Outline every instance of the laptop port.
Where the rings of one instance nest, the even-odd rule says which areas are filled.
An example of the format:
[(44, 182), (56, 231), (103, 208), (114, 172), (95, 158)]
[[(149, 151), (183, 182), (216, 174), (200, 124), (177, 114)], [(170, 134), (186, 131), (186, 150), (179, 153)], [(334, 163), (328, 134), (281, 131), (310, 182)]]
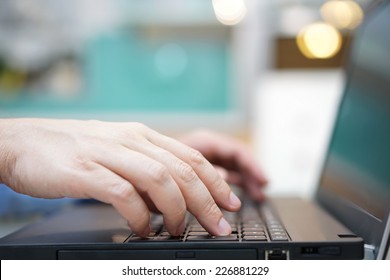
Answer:
[(277, 248), (269, 250), (265, 250), (265, 259), (268, 260), (287, 260), (290, 258), (289, 254), (289, 250), (285, 250)]
[(341, 248), (337, 246), (324, 246), (322, 247), (302, 247), (301, 249), (301, 253), (304, 255), (340, 255), (341, 253)]
[(318, 248), (316, 247), (302, 247), (301, 249), (301, 253), (304, 254), (318, 254)]

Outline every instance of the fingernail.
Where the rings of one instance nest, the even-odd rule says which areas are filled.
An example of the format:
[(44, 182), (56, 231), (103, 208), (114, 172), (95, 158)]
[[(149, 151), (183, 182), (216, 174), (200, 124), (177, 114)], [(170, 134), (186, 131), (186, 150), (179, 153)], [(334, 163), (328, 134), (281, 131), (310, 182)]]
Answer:
[(235, 195), (233, 191), (231, 191), (229, 196), (229, 200), (232, 207), (236, 208), (241, 206), (241, 202), (237, 196)]
[(219, 235), (229, 235), (231, 232), (231, 228), (228, 222), (222, 217), (219, 222), (220, 223), (218, 223)]

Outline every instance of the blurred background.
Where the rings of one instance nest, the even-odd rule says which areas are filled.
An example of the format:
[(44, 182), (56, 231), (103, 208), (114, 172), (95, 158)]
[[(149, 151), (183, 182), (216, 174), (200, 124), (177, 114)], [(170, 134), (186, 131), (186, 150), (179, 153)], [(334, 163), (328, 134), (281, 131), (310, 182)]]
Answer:
[(0, 102), (1, 116), (22, 116), (95, 118), (111, 120), (137, 120), (159, 127), (169, 125), (172, 129), (199, 126), (213, 126), (221, 129), (236, 130), (240, 128), (245, 131), (251, 118), (249, 107), (252, 102), (255, 81), (266, 71), (276, 69), (339, 68), (352, 30), (358, 25), (364, 16), (361, 8), (367, 1), (283, 0), (274, 1), (234, 0), (171, 0), (164, 1), (114, 0), (1, 0), (0, 5)]
[(319, 173), (344, 80), (342, 71), (355, 28), (360, 24), (373, 1), (365, 0), (182, 0), (0, 0), (0, 117), (45, 117), (95, 119), (115, 121), (139, 121), (165, 133), (177, 134), (200, 126), (239, 136), (253, 146), (253, 152), (263, 167), (270, 181), (268, 192), (275, 194), (288, 192), (304, 196), (311, 196)]

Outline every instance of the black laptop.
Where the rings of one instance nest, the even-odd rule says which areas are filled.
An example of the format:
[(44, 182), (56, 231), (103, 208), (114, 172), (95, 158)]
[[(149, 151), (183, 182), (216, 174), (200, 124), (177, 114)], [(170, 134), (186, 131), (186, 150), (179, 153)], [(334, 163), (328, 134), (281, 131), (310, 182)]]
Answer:
[(355, 35), (347, 69), (347, 82), (314, 202), (295, 198), (270, 198), (261, 204), (245, 199), (241, 212), (224, 214), (234, 230), (230, 236), (212, 237), (190, 215), (184, 235), (172, 238), (162, 225), (162, 218), (157, 215), (152, 218), (152, 233), (146, 238), (141, 238), (132, 233), (124, 220), (111, 206), (97, 203), (76, 205), (0, 239), (0, 259), (7, 259), (360, 259), (364, 258), (381, 259), (385, 257), (389, 246), (390, 224), (389, 214), (390, 206), (390, 5), (388, 0), (371, 11)]

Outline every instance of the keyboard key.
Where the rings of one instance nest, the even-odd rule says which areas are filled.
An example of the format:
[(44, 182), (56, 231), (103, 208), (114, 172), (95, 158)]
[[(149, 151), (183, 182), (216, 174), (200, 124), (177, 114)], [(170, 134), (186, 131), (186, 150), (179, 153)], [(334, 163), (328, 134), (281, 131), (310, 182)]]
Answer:
[(264, 224), (256, 223), (251, 224), (249, 223), (244, 223), (242, 226), (245, 228), (264, 228)]
[(209, 236), (209, 235), (208, 233), (203, 231), (201, 232), (194, 231), (194, 232), (191, 231), (187, 234), (190, 236)]
[(263, 232), (266, 230), (263, 228), (257, 228), (249, 227), (245, 227), (244, 226), (243, 231), (250, 231), (259, 232)]
[(203, 227), (199, 226), (191, 226), (190, 229), (192, 231), (200, 231), (207, 232)]
[(267, 226), (270, 230), (274, 230), (283, 229), (283, 227), (279, 224), (277, 225), (267, 225)]
[(275, 236), (271, 235), (270, 237), (272, 241), (288, 241), (288, 239), (287, 235), (277, 235)]
[(234, 241), (238, 240), (238, 239), (237, 235), (219, 236), (213, 236), (207, 235), (209, 236), (189, 236), (187, 237), (187, 241)]
[(243, 241), (267, 241), (267, 240), (266, 236), (244, 236), (243, 239)]
[(244, 231), (243, 234), (245, 236), (265, 236), (265, 232), (263, 231)]
[(274, 230), (270, 230), (269, 233), (272, 235), (286, 235), (286, 232), (283, 230), (276, 230), (278, 231)]

